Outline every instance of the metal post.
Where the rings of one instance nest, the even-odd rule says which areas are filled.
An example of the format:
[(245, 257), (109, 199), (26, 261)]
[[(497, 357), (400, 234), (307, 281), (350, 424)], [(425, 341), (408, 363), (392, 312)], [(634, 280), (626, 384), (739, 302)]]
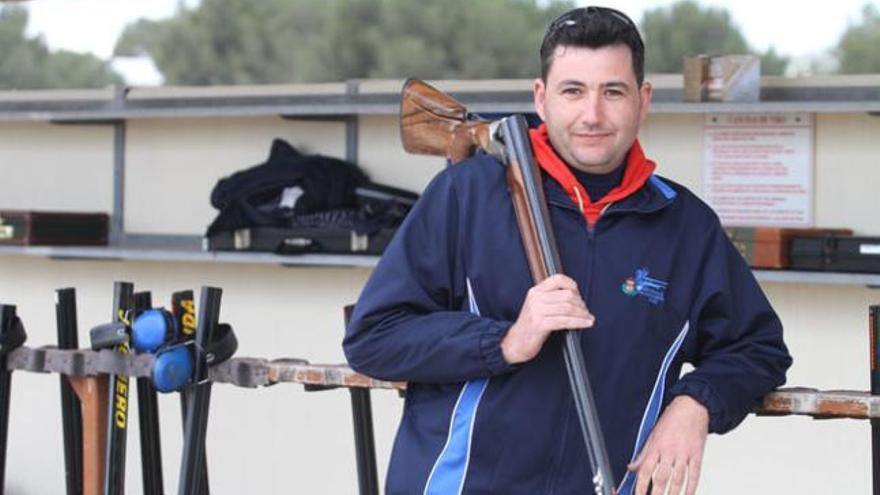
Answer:
[[(113, 122), (113, 207), (109, 229), (109, 243), (113, 246), (120, 246), (125, 241), (124, 222), (125, 171), (126, 121), (122, 119)], [(114, 104), (119, 107), (123, 106), (128, 90), (124, 87), (116, 87)]]
[(205, 442), (210, 402), (211, 383), (208, 379), (208, 367), (205, 354), (205, 350), (213, 340), (219, 317), (219, 313), (222, 291), (218, 288), (202, 287), (199, 304), (200, 308), (197, 324), (194, 358), (195, 363), (193, 380), (186, 418), (183, 454), (178, 491), (178, 495), (200, 495), (201, 476), (202, 472), (199, 468), (205, 461)]
[(359, 116), (355, 115), (345, 118), (346, 138), (346, 154), (345, 152), (346, 161), (356, 164), (359, 156)]
[[(61, 397), (66, 490), (66, 495), (81, 495), (83, 491), (83, 458), (82, 407), (67, 376), (59, 376)], [(70, 288), (56, 290), (56, 316), (58, 345), (59, 349), (79, 349), (75, 289)]]
[[(356, 113), (345, 117), (346, 148), (345, 151), (345, 160), (351, 163), (357, 164), (359, 152), (359, 117)], [(346, 82), (346, 94), (352, 97), (358, 93), (359, 89), (359, 81), (355, 80), (350, 80)]]
[[(349, 388), (351, 399), (355, 442), (359, 489), (360, 495), (379, 495), (372, 413), (370, 392), (370, 388)], [(350, 320), (354, 305), (349, 305), (344, 308), (344, 320), (347, 327)]]
[[(159, 418), (157, 393), (149, 377), (139, 377), (137, 381), (138, 411), (139, 425), (141, 444), (141, 454), (144, 495), (163, 495), (163, 483)], [(144, 311), (152, 307), (151, 296), (150, 292), (139, 292), (134, 295), (134, 318)]]
[(366, 388), (350, 388), (355, 438), (356, 456), (358, 474), (359, 490), (360, 495), (379, 495), (372, 416), (370, 390)]

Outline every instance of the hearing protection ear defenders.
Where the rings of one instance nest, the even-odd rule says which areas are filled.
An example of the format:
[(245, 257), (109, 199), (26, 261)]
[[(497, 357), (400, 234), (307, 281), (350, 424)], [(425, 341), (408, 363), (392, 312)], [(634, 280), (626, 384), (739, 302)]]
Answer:
[[(164, 309), (149, 309), (138, 315), (132, 326), (132, 345), (136, 351), (154, 353), (156, 357), (152, 372), (152, 382), (157, 391), (164, 393), (181, 390), (191, 379), (194, 369), (195, 342), (191, 341), (183, 341), (178, 327), (172, 314)], [(215, 333), (216, 339), (205, 351), (207, 365), (212, 366), (230, 358), (237, 349), (237, 340), (231, 326), (227, 324), (219, 324)]]
[(138, 352), (143, 352), (154, 353), (162, 346), (167, 343), (178, 342), (178, 330), (172, 314), (166, 310), (160, 308), (145, 310), (136, 317), (132, 329), (132, 347)]

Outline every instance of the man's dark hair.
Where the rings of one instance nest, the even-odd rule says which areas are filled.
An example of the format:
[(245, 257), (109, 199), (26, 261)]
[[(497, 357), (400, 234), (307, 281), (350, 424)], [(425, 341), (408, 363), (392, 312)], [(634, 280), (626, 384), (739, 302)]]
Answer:
[(540, 50), (542, 79), (546, 82), (557, 46), (571, 46), (595, 49), (620, 44), (629, 47), (632, 55), (632, 63), (633, 71), (640, 87), (644, 79), (644, 44), (636, 26), (629, 17), (617, 10), (605, 7), (590, 6), (571, 10), (558, 17), (550, 24), (544, 36)]

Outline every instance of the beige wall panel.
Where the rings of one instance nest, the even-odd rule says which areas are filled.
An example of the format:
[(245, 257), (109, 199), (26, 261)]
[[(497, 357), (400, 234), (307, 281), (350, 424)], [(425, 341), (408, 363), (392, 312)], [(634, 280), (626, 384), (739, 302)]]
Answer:
[(302, 151), (344, 158), (344, 125), (340, 123), (285, 120), (279, 117), (260, 118), (130, 120), (127, 135), (127, 153), (125, 215), (126, 229), (131, 232), (146, 233), (202, 234), (218, 212), (209, 203), (211, 191), (218, 180), (237, 171), (263, 162), (267, 159), (273, 138), (280, 136)]
[(818, 114), (816, 118), (816, 219), (817, 226), (848, 227), (863, 235), (880, 236), (880, 166), (880, 118), (863, 114)]
[(111, 212), (113, 203), (112, 187), (113, 175), (113, 131), (110, 125), (55, 125), (47, 123), (0, 122), (0, 204), (0, 209), (74, 210)]
[(650, 114), (640, 133), (640, 141), (647, 157), (657, 163), (656, 173), (688, 187), (692, 191), (699, 195), (702, 187), (702, 126), (703, 118), (701, 114)]
[(364, 116), (360, 118), (359, 135), (359, 150), (358, 163), (368, 171), (372, 180), (417, 192), (421, 192), (428, 183), (445, 165), (445, 159), (441, 157), (415, 155), (405, 152), (399, 139), (399, 120), (397, 116)]

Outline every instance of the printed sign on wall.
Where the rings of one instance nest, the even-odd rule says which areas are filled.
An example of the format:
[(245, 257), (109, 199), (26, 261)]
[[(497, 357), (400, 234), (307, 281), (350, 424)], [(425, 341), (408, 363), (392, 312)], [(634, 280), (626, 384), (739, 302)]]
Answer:
[(733, 226), (785, 226), (798, 227), (811, 226), (813, 222), (813, 190), (814, 132), (813, 115), (806, 113), (770, 113), (766, 114), (707, 114), (704, 129), (703, 197), (720, 217), (723, 224)]

